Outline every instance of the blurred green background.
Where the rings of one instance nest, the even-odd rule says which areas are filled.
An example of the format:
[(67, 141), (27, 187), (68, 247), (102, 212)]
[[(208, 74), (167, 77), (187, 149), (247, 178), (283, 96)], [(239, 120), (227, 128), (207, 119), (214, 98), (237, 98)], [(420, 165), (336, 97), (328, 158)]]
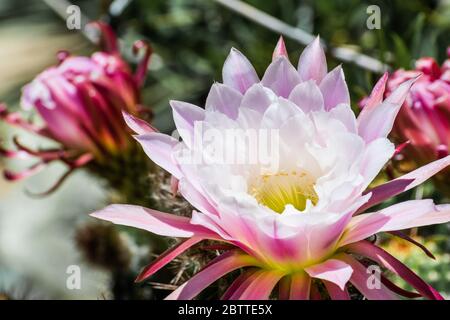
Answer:
[[(271, 53), (280, 35), (244, 17), (212, 0), (144, 0), (88, 1), (71, 1), (80, 7), (83, 15), (90, 20), (102, 19), (110, 23), (121, 38), (125, 56), (136, 39), (146, 39), (151, 43), (155, 53), (152, 59), (149, 74), (143, 94), (144, 103), (155, 110), (155, 127), (167, 132), (174, 128), (167, 102), (171, 99), (178, 99), (202, 105), (213, 81), (221, 81), (221, 67), (231, 47), (236, 47), (250, 59), (261, 76), (271, 59)], [(108, 276), (85, 263), (74, 245), (74, 229), (88, 220), (85, 214), (102, 205), (106, 198), (97, 182), (80, 171), (55, 194), (45, 199), (31, 199), (23, 194), (24, 184), (11, 184), (0, 180), (0, 291), (12, 296), (54, 298), (108, 298)], [(411, 68), (418, 56), (434, 56), (440, 63), (446, 57), (446, 49), (450, 44), (450, 0), (372, 1), (343, 0), (265, 1), (249, 0), (245, 2), (292, 26), (321, 37), (328, 46), (349, 48), (372, 57), (394, 68)], [(65, 8), (66, 1), (3, 0), (0, 4), (0, 101), (6, 102), (11, 108), (19, 108), (20, 88), (42, 70), (56, 62), (55, 53), (62, 48), (76, 54), (89, 54), (97, 48), (78, 31), (67, 29), (65, 21), (52, 8), (51, 4)], [(431, 244), (438, 257), (438, 261), (431, 261), (420, 251), (412, 250), (402, 258), (446, 295), (450, 295), (450, 246), (448, 225), (421, 231), (425, 241)], [(343, 65), (355, 109), (360, 98), (368, 93), (379, 75), (346, 61)], [(73, 264), (82, 265), (83, 285), (81, 290), (69, 291), (65, 286), (67, 266)], [(61, 168), (56, 167), (24, 183), (28, 189), (45, 188)], [(371, 5), (378, 5), (381, 10), (381, 30), (370, 30), (366, 27), (367, 9)], [(295, 64), (304, 46), (293, 39), (285, 38), (291, 60)], [(445, 201), (431, 186), (419, 191), (425, 196), (431, 196), (440, 201)], [(14, 133), (13, 129), (0, 125), (1, 134), (5, 142)], [(329, 69), (343, 62), (328, 54)], [(387, 249), (401, 252), (401, 248), (386, 242)], [(416, 190), (402, 197), (418, 197)]]

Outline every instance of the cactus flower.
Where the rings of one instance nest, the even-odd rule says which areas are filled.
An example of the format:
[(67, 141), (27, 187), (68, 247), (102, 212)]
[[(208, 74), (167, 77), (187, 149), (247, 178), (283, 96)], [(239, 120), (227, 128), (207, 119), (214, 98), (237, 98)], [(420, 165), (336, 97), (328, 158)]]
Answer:
[[(132, 205), (112, 205), (91, 215), (118, 224), (140, 228), (159, 235), (186, 239), (164, 253), (143, 270), (137, 280), (143, 280), (155, 273), (184, 251), (204, 240), (221, 241), (221, 254), (169, 295), (166, 299), (192, 299), (221, 277), (237, 269), (243, 270), (223, 295), (222, 299), (267, 299), (275, 295), (280, 299), (350, 299), (348, 288), (351, 283), (367, 299), (391, 299), (422, 296), (431, 299), (442, 299), (441, 295), (397, 259), (367, 239), (376, 234), (450, 221), (450, 205), (435, 205), (431, 199), (408, 201), (392, 205), (384, 209), (371, 211), (372, 207), (404, 191), (411, 189), (450, 164), (450, 157), (445, 157), (397, 179), (370, 189), (369, 184), (394, 154), (396, 149), (387, 136), (415, 78), (401, 83), (384, 102), (379, 83), (375, 88), (360, 116), (356, 118), (350, 106), (350, 99), (343, 71), (339, 65), (328, 73), (325, 55), (318, 38), (303, 51), (296, 69), (290, 62), (282, 39), (278, 42), (272, 61), (261, 80), (248, 60), (237, 49), (232, 49), (223, 67), (223, 83), (214, 83), (203, 108), (184, 102), (171, 101), (174, 120), (182, 141), (164, 134), (149, 131), (142, 121), (127, 116), (127, 121), (147, 154), (153, 161), (173, 175), (180, 193), (195, 208), (190, 218)], [(406, 280), (416, 291), (404, 291), (381, 273), (379, 286), (372, 287), (366, 267), (371, 261)], [(266, 148), (268, 143), (275, 151), (270, 158), (250, 157), (250, 161), (224, 161), (222, 156), (253, 154), (249, 148)], [(216, 138), (228, 132), (256, 132), (254, 143), (246, 143), (248, 136), (236, 135), (236, 145)], [(264, 138), (268, 130), (275, 133), (275, 144)]]
[(65, 52), (59, 52), (60, 63), (45, 70), (22, 89), (21, 106), (27, 110), (35, 109), (45, 125), (39, 127), (23, 119), (19, 113), (9, 113), (5, 106), (0, 106), (0, 116), (3, 121), (58, 142), (61, 148), (49, 150), (33, 150), (21, 144), (17, 136), (14, 140), (17, 150), (2, 149), (2, 155), (8, 157), (30, 156), (39, 158), (39, 162), (23, 172), (16, 173), (6, 170), (5, 177), (10, 180), (22, 179), (41, 170), (49, 163), (56, 160), (61, 160), (69, 166), (69, 171), (63, 178), (75, 169), (92, 161), (102, 162), (113, 156), (126, 151), (134, 141), (131, 139), (122, 115), (123, 111), (136, 115), (141, 111), (140, 100), (140, 89), (143, 83), (150, 55), (150, 48), (140, 40), (134, 45), (135, 53), (145, 48), (145, 54), (134, 74), (119, 52), (116, 38), (110, 27), (102, 23), (94, 23), (102, 32), (105, 51), (97, 52), (90, 57), (72, 56)]
[[(411, 89), (400, 111), (393, 128), (392, 134), (394, 139), (400, 142), (408, 141), (409, 145), (404, 148), (402, 155), (405, 161), (415, 163), (416, 167), (434, 160), (442, 158), (449, 154), (450, 142), (450, 59), (447, 59), (440, 67), (433, 58), (425, 57), (417, 60), (415, 70), (398, 70), (394, 72), (387, 82), (385, 96), (389, 96), (398, 85), (403, 82), (414, 77), (419, 71), (423, 74), (414, 85)], [(448, 170), (445, 170), (446, 176), (439, 175), (441, 178), (448, 177)], [(450, 47), (448, 53), (450, 58)]]

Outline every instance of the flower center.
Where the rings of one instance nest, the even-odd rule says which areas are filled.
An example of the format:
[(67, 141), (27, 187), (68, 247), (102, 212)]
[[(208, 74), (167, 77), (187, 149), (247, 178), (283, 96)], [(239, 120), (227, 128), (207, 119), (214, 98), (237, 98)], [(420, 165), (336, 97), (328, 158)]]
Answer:
[(311, 176), (304, 172), (291, 171), (293, 172), (281, 172), (274, 174), (267, 174), (259, 176), (250, 187), (250, 193), (259, 203), (268, 207), (278, 213), (282, 213), (284, 210), (286, 205), (290, 204), (302, 212), (306, 207), (307, 201), (310, 200), (314, 206), (316, 205), (319, 199), (314, 189), (314, 181)]

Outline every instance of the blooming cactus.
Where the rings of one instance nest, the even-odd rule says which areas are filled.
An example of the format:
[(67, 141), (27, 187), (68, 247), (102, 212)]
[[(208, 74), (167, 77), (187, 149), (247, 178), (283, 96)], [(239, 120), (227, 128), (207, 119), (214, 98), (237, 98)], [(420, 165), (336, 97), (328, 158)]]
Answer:
[[(445, 60), (441, 68), (433, 58), (425, 57), (416, 61), (416, 70), (412, 71), (396, 70), (387, 82), (385, 96), (389, 96), (398, 85), (404, 81), (415, 77), (418, 72), (424, 73), (411, 89), (400, 111), (395, 123), (393, 131), (393, 136), (400, 141), (409, 141), (410, 145), (405, 148), (403, 152), (407, 159), (406, 160), (414, 161), (419, 165), (441, 158), (449, 154), (450, 142), (450, 59)], [(448, 53), (450, 57), (450, 47)]]
[[(167, 299), (191, 299), (219, 278), (236, 269), (244, 270), (225, 292), (223, 299), (268, 299), (277, 285), (279, 299), (301, 299), (316, 298), (349, 299), (348, 284), (353, 284), (367, 299), (393, 299), (401, 296), (440, 299), (440, 295), (404, 265), (379, 247), (366, 239), (375, 234), (431, 224), (447, 222), (450, 218), (450, 205), (434, 205), (433, 200), (416, 200), (399, 203), (378, 211), (364, 213), (367, 209), (419, 184), (449, 164), (450, 157), (438, 160), (400, 178), (368, 190), (369, 184), (395, 152), (395, 147), (386, 137), (414, 79), (403, 82), (385, 101), (378, 83), (357, 120), (350, 107), (349, 92), (340, 66), (327, 73), (326, 58), (317, 38), (301, 54), (297, 70), (289, 62), (284, 44), (281, 38), (274, 52), (273, 60), (261, 80), (248, 60), (237, 49), (232, 49), (223, 67), (223, 84), (215, 83), (212, 87), (204, 109), (186, 102), (172, 101), (173, 116), (182, 141), (161, 133), (150, 132), (140, 120), (127, 115), (127, 121), (149, 157), (166, 170), (178, 181), (178, 189), (182, 196), (195, 207), (190, 218), (130, 205), (112, 205), (91, 215), (115, 223), (144, 229), (159, 235), (186, 239), (167, 251), (142, 271), (138, 281), (149, 277), (187, 249), (205, 239), (224, 242), (223, 252), (201, 271), (170, 294)], [(219, 141), (206, 136), (213, 130), (219, 133), (243, 129), (255, 130), (259, 134), (271, 129), (277, 133), (276, 156), (270, 158), (271, 164), (261, 161), (216, 161), (221, 147), (213, 145)], [(404, 291), (382, 275), (380, 285), (373, 288), (368, 285), (367, 261), (373, 261), (403, 278), (413, 286), (417, 292)], [(237, 154), (246, 153), (254, 144), (238, 143)], [(233, 152), (229, 143), (224, 153)], [(205, 161), (196, 161), (199, 153)]]
[(150, 55), (150, 51), (143, 41), (135, 42), (135, 52), (143, 48), (146, 52), (135, 74), (131, 72), (130, 68), (119, 54), (116, 38), (110, 27), (102, 23), (95, 23), (102, 32), (105, 51), (94, 53), (91, 57), (71, 56), (64, 51), (59, 54), (60, 64), (47, 69), (40, 74), (29, 84), (24, 87), (21, 102), (23, 108), (36, 110), (44, 122), (44, 127), (39, 128), (21, 118), (18, 113), (9, 113), (5, 106), (1, 106), (0, 117), (7, 122), (61, 143), (62, 148), (55, 150), (35, 151), (22, 145), (16, 137), (14, 141), (18, 151), (2, 149), (2, 154), (8, 157), (31, 156), (38, 157), (41, 161), (27, 170), (19, 173), (5, 171), (6, 178), (13, 180), (21, 179), (40, 170), (48, 163), (55, 160), (62, 160), (70, 166), (71, 170), (93, 160), (100, 162), (127, 149), (132, 141), (122, 115), (122, 111), (137, 115), (140, 110), (140, 87), (142, 86)]

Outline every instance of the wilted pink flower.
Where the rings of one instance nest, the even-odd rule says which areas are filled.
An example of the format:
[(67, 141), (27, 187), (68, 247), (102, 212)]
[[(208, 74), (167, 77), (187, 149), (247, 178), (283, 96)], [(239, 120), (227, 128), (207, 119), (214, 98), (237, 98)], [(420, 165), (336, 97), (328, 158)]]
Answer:
[(93, 160), (100, 162), (126, 150), (133, 143), (122, 115), (123, 111), (136, 115), (141, 111), (140, 100), (140, 89), (144, 80), (151, 51), (143, 41), (136, 42), (134, 49), (136, 54), (142, 49), (146, 49), (143, 58), (134, 74), (128, 65), (120, 55), (115, 35), (108, 25), (101, 23), (94, 23), (102, 32), (105, 51), (94, 53), (91, 57), (71, 56), (65, 52), (59, 52), (60, 64), (49, 68), (40, 74), (30, 83), (23, 88), (21, 103), (22, 107), (27, 110), (35, 109), (42, 119), (45, 126), (38, 127), (23, 119), (19, 113), (9, 113), (5, 106), (1, 106), (0, 117), (7, 122), (60, 143), (62, 148), (55, 150), (32, 150), (21, 144), (16, 137), (14, 141), (18, 151), (2, 149), (2, 154), (8, 157), (31, 156), (40, 158), (39, 163), (20, 173), (5, 171), (6, 178), (13, 180), (24, 178), (40, 170), (51, 161), (62, 160), (70, 167), (69, 172)]
[[(419, 71), (423, 74), (414, 85), (411, 89), (397, 118), (392, 133), (394, 138), (399, 141), (409, 141), (409, 145), (405, 147), (402, 153), (406, 158), (405, 160), (414, 162), (419, 166), (423, 164), (449, 155), (450, 141), (450, 59), (446, 60), (441, 67), (436, 62), (433, 58), (427, 57), (419, 59), (416, 63), (416, 69), (411, 71), (399, 70), (395, 71), (387, 82), (385, 96), (389, 96), (396, 87), (401, 83), (416, 76)], [(450, 57), (450, 47), (448, 53)]]
[[(367, 299), (394, 299), (400, 296), (442, 299), (438, 293), (393, 256), (366, 239), (379, 232), (388, 232), (450, 221), (450, 205), (434, 205), (433, 200), (416, 200), (399, 203), (378, 211), (364, 213), (368, 209), (402, 192), (413, 188), (450, 164), (450, 157), (443, 158), (397, 179), (367, 191), (367, 187), (395, 152), (395, 147), (387, 138), (401, 105), (415, 79), (404, 82), (384, 101), (381, 85), (377, 85), (357, 120), (351, 109), (348, 89), (340, 66), (327, 73), (327, 63), (320, 43), (317, 39), (302, 52), (297, 70), (290, 64), (282, 39), (275, 50), (273, 60), (261, 80), (248, 60), (237, 49), (232, 49), (223, 67), (223, 84), (215, 83), (212, 87), (204, 109), (186, 102), (172, 101), (174, 120), (183, 142), (162, 133), (149, 132), (140, 122), (128, 121), (148, 156), (176, 177), (180, 194), (196, 208), (190, 218), (130, 205), (112, 205), (92, 215), (98, 218), (150, 231), (159, 235), (186, 239), (163, 254), (144, 270), (137, 280), (148, 278), (188, 248), (206, 239), (227, 243), (220, 256), (169, 295), (167, 299), (192, 299), (216, 280), (237, 269), (243, 268), (244, 272), (233, 282), (224, 295), (223, 299), (267, 299), (279, 283), (279, 299), (322, 299), (317, 282), (322, 282), (331, 299), (349, 299), (348, 284), (353, 284)], [(268, 129), (278, 133), (277, 153), (267, 161), (233, 162), (221, 161), (219, 140), (211, 139), (211, 132), (226, 134), (230, 130), (255, 130), (262, 137)], [(418, 292), (408, 292), (398, 287), (383, 274), (380, 283), (373, 288), (366, 268), (368, 261), (373, 261), (407, 281)], [(243, 140), (248, 138), (238, 134), (237, 154), (247, 154), (250, 147), (265, 147), (260, 138), (250, 145)], [(235, 151), (232, 144), (226, 144), (226, 156)], [(198, 162), (197, 154), (202, 155), (202, 161)]]

